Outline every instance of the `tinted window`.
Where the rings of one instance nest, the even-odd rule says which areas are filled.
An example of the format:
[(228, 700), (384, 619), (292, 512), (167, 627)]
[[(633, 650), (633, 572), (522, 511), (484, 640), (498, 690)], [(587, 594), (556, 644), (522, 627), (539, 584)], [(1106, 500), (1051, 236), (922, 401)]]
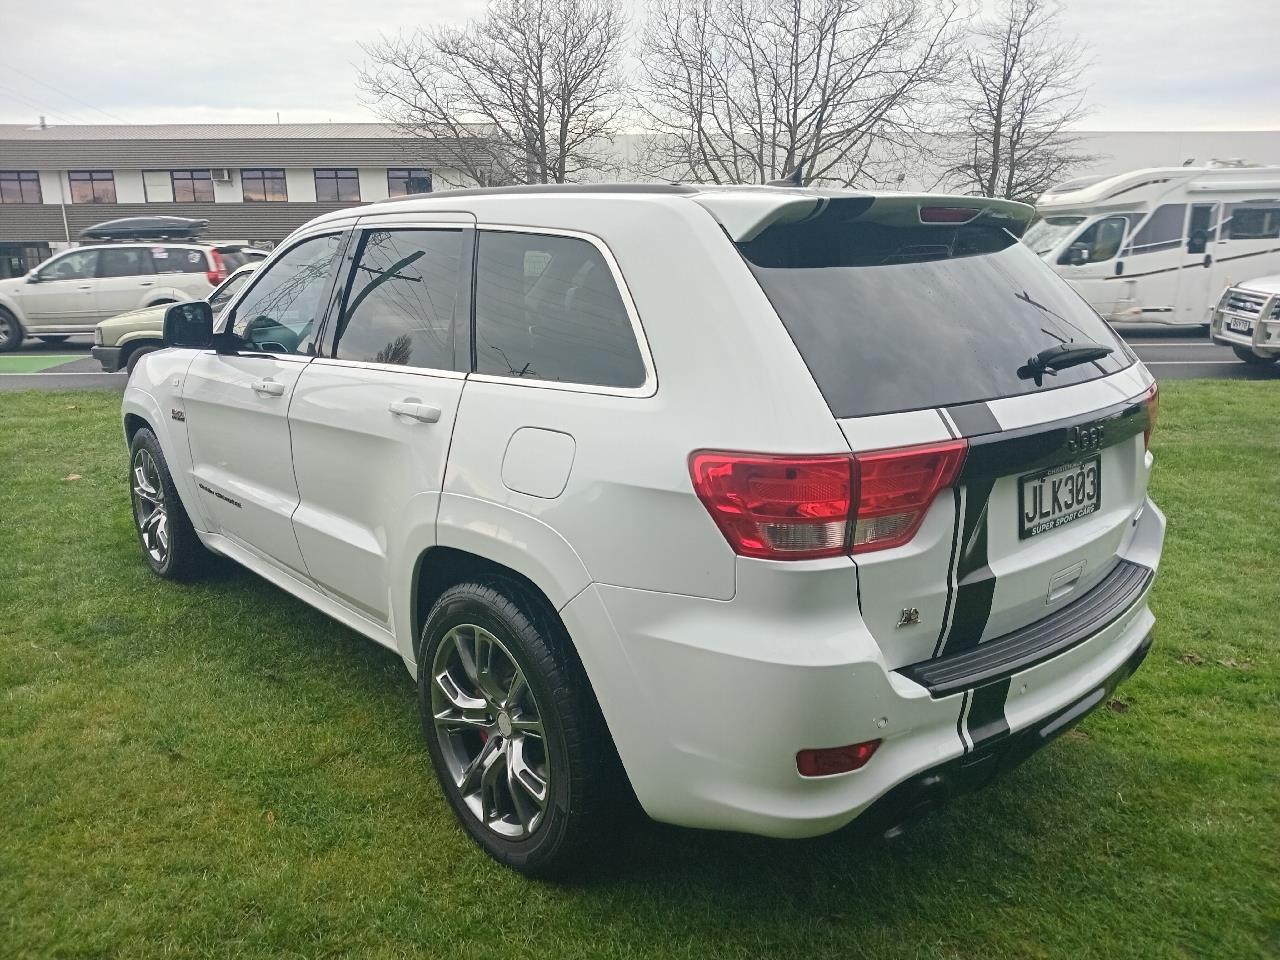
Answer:
[[(1044, 263), (1009, 233), (994, 227), (893, 227), (864, 221), (774, 227), (740, 249), (794, 341), (836, 417), (850, 417), (957, 404), (1024, 394), (1094, 379), (1123, 368), (1132, 362), (1108, 326)], [(1070, 338), (1094, 340), (1116, 351), (1101, 361), (1065, 369), (1038, 388), (1017, 373), (1030, 356)]]
[(68, 173), (72, 203), (116, 203), (116, 196), (113, 173), (109, 171), (72, 171)]
[(482, 232), (478, 244), (476, 299), (477, 372), (506, 376), (614, 387), (639, 387), (645, 380), (645, 368), (630, 320), (607, 263), (595, 246), (585, 240), (519, 233)]
[(462, 247), (461, 230), (376, 230), (365, 233), (356, 260), (355, 271), (346, 294), (334, 355), (343, 359), (441, 369), (455, 369), (454, 314)]
[(173, 199), (177, 202), (214, 202), (214, 193), (211, 172), (207, 170), (176, 170), (171, 172)]
[(418, 193), (430, 192), (432, 188), (432, 176), (429, 170), (422, 168), (405, 168), (397, 169), (393, 168), (387, 170), (388, 180), (388, 192), (390, 197), (398, 197)]
[(315, 169), (314, 173), (317, 202), (345, 201), (360, 201), (358, 173), (356, 169)]
[(70, 253), (50, 263), (39, 271), (40, 278), (44, 281), (83, 279), (92, 278), (95, 274), (99, 251), (95, 249)]
[(1186, 211), (1185, 204), (1166, 204), (1157, 208), (1135, 234), (1128, 249), (1129, 255), (1139, 255), (1173, 248), (1181, 246)]
[(154, 246), (150, 250), (155, 272), (159, 274), (188, 273), (202, 273), (210, 269), (205, 252), (199, 249), (178, 247)]
[(241, 179), (243, 200), (249, 202), (287, 201), (287, 191), (284, 169), (245, 168), (241, 170)]
[(101, 250), (97, 276), (104, 278), (149, 275), (154, 272), (150, 257), (145, 249), (133, 247), (121, 247)]
[(232, 330), (246, 343), (268, 352), (301, 353), (310, 351), (323, 308), (331, 268), (340, 246), (339, 235), (326, 235), (305, 240), (292, 248), (273, 263), (253, 274), (253, 285), (235, 309)]
[(33, 171), (0, 171), (0, 203), (8, 204), (27, 203), (40, 203), (42, 199), (38, 174)]
[(1237, 240), (1252, 239), (1273, 239), (1280, 238), (1280, 206), (1260, 206), (1252, 207), (1236, 204), (1231, 206), (1230, 220), (1224, 226), (1224, 237)]
[(1094, 263), (1109, 260), (1118, 253), (1126, 231), (1127, 219), (1122, 216), (1113, 216), (1097, 221), (1085, 229), (1058, 258), (1058, 264), (1071, 264), (1071, 252), (1070, 247), (1083, 246), (1086, 256), (1085, 263)]

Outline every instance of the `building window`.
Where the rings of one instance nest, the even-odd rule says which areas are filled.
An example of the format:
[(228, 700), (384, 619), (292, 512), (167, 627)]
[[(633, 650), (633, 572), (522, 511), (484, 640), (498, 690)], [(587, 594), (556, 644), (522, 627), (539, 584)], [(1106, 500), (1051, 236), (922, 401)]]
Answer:
[(0, 171), (0, 203), (8, 204), (29, 203), (41, 203), (42, 199), (38, 174), (32, 171)]
[(288, 201), (285, 179), (285, 173), (283, 169), (241, 169), (243, 200), (248, 202)]
[(171, 171), (173, 198), (175, 202), (214, 202), (214, 193), (210, 170), (203, 170), (177, 170)]
[(358, 202), (360, 198), (358, 171), (354, 169), (322, 169), (316, 168), (314, 172), (317, 202), (347, 201)]
[(99, 203), (116, 203), (116, 195), (113, 172), (109, 171), (69, 171), (68, 176), (71, 192), (71, 202), (76, 204)]
[(400, 169), (388, 169), (388, 196), (394, 198), (419, 193), (432, 192), (432, 176), (429, 170), (421, 168), (402, 168)]

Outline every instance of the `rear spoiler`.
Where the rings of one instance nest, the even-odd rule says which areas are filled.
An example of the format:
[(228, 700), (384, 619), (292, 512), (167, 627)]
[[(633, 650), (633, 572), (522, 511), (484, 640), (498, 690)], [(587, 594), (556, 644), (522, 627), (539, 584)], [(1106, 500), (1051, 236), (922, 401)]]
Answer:
[[(846, 191), (778, 187), (746, 190), (725, 189), (702, 192), (692, 198), (712, 214), (735, 243), (750, 242), (771, 226), (819, 220), (864, 220), (894, 226), (918, 226), (925, 222), (921, 210), (974, 210), (973, 218), (962, 222), (1000, 225), (1020, 237), (1034, 216), (1034, 208), (1026, 204), (1002, 199), (934, 194), (875, 194)], [(955, 225), (955, 220), (938, 225)]]

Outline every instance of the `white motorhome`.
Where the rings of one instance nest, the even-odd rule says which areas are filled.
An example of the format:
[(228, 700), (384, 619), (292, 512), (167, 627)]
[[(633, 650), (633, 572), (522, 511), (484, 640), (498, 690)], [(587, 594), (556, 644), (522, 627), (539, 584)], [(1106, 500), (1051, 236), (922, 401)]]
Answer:
[(1225, 287), (1255, 277), (1280, 272), (1280, 166), (1258, 166), (1236, 161), (1213, 161), (1209, 165), (1145, 169), (1113, 176), (1072, 181), (1047, 191), (1037, 203), (1038, 220), (1027, 232), (1023, 240), (1079, 292), (1101, 315), (1113, 321), (1195, 325), (1209, 324), (1213, 307)]

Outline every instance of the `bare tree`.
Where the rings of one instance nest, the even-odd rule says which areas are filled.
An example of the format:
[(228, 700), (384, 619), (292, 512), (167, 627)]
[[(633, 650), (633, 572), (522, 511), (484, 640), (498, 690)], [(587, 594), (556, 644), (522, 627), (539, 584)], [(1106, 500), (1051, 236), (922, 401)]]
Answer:
[(717, 183), (760, 183), (788, 175), (800, 165), (802, 181), (848, 185), (869, 180), (897, 154), (914, 148), (932, 93), (947, 79), (957, 38), (955, 0), (651, 0), (642, 41), (642, 113), (653, 133), (650, 153), (667, 176)]
[(957, 99), (953, 126), (962, 132), (960, 140), (950, 152), (948, 173), (958, 188), (974, 194), (1031, 201), (1063, 176), (1066, 169), (1094, 159), (1081, 151), (1081, 140), (1068, 129), (1085, 115), (1082, 73), (1088, 67), (1085, 47), (1078, 39), (1059, 37), (1056, 27), (1058, 8), (1055, 0), (1006, 0), (996, 16), (978, 26), (966, 58), (964, 91)]
[(373, 109), (409, 134), (430, 141), (433, 154), (478, 184), (570, 182), (606, 168), (624, 100), (620, 63), (626, 25), (618, 0), (490, 0), (484, 15), (462, 27), (436, 26), (382, 39), (363, 48), (368, 60), (358, 79)]

